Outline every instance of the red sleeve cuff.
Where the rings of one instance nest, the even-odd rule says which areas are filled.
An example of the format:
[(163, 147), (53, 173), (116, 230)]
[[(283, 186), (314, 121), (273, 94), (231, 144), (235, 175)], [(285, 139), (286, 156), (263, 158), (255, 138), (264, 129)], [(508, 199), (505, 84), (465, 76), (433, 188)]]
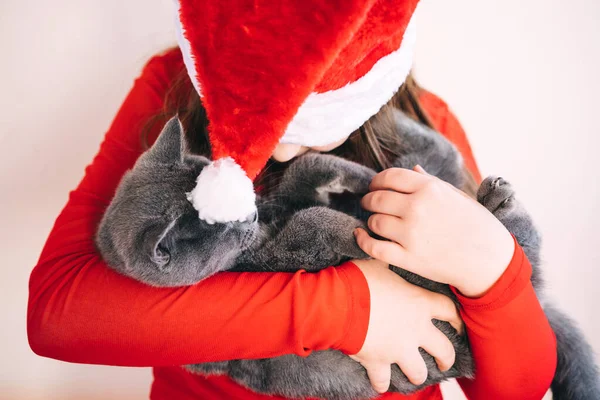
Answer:
[(513, 239), (515, 243), (513, 256), (509, 264), (504, 272), (496, 282), (483, 296), (476, 298), (467, 297), (460, 293), (457, 288), (451, 287), (461, 305), (466, 309), (475, 309), (480, 310), (495, 309), (504, 306), (518, 296), (521, 291), (529, 284), (532, 271), (531, 266), (526, 257), (523, 250), (513, 235)]
[(469, 298), (462, 295), (454, 287), (453, 290), (462, 306), (460, 312), (466, 328), (475, 365), (475, 380), (462, 379), (458, 381), (469, 399), (539, 399), (544, 396), (553, 378), (557, 360), (555, 337), (530, 281), (532, 268), (523, 250), (515, 241), (515, 248), (512, 260), (498, 281), (480, 298)]
[(336, 268), (339, 274), (346, 286), (349, 294), (348, 299), (350, 303), (348, 308), (349, 313), (345, 331), (338, 344), (334, 347), (347, 354), (355, 354), (359, 352), (363, 345), (367, 333), (370, 314), (370, 294), (367, 282), (363, 274), (357, 266), (349, 261)]

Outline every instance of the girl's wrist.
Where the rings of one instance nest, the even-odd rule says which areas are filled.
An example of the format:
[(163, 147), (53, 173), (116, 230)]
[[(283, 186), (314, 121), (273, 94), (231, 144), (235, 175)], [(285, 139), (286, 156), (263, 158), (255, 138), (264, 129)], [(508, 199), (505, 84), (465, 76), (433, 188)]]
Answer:
[(474, 267), (472, 271), (462, 278), (460, 283), (454, 286), (466, 297), (476, 298), (482, 296), (491, 289), (504, 273), (510, 264), (515, 252), (515, 241), (512, 235), (507, 231), (500, 240), (496, 239), (493, 249), (488, 256), (477, 263)]

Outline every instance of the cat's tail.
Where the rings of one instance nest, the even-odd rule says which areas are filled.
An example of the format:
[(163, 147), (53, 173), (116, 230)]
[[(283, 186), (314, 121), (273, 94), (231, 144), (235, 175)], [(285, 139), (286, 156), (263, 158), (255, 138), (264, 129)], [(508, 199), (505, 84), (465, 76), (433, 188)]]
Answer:
[(557, 343), (557, 368), (551, 386), (553, 400), (583, 400), (600, 399), (600, 374), (594, 360), (594, 351), (575, 322), (570, 318), (551, 304), (544, 304), (544, 310), (556, 337)]

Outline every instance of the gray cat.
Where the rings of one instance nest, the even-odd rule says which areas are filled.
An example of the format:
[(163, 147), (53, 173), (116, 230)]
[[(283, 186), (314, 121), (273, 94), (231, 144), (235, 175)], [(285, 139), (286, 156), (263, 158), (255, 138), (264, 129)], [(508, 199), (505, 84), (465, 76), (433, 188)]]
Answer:
[[(258, 213), (249, 217), (247, 221), (210, 225), (201, 220), (185, 196), (195, 185), (195, 179), (210, 160), (186, 151), (183, 129), (174, 117), (166, 125), (153, 147), (141, 156), (132, 170), (126, 173), (98, 228), (96, 243), (107, 263), (118, 272), (154, 286), (181, 286), (193, 284), (217, 272), (227, 270), (252, 271), (293, 271), (299, 265), (312, 272), (351, 259), (368, 257), (356, 244), (352, 232), (358, 226), (364, 227), (369, 214), (360, 207), (360, 198), (364, 195), (375, 172), (368, 168), (332, 155), (310, 153), (296, 159), (285, 172), (278, 187), (270, 194), (257, 200)], [(362, 366), (338, 350), (316, 351), (307, 357), (289, 355), (268, 359), (227, 361), (188, 365), (187, 370), (203, 374), (225, 374), (254, 391), (294, 398), (360, 399), (377, 397)], [(600, 386), (591, 348), (573, 321), (547, 305), (546, 313), (557, 336), (559, 363), (552, 387), (555, 399), (600, 399)], [(398, 167), (411, 168), (418, 163), (429, 172), (458, 187), (462, 184), (462, 160), (456, 148), (438, 134), (397, 111), (389, 126), (379, 126), (374, 129), (395, 129), (402, 138), (401, 156), (393, 164)], [(541, 283), (539, 268), (540, 237), (529, 216), (515, 198), (510, 184), (500, 178), (489, 177), (482, 183), (478, 193), (478, 201), (486, 207), (514, 234), (533, 266), (532, 282), (538, 293)], [(406, 394), (453, 377), (473, 377), (474, 368), (466, 337), (460, 335), (446, 322), (434, 320), (435, 325), (452, 340), (456, 353), (456, 362), (449, 371), (441, 372), (432, 356), (421, 350), (429, 375), (424, 385), (412, 385), (396, 365), (392, 366), (392, 380), (390, 390)], [(390, 268), (409, 282), (456, 299), (447, 285), (431, 281), (396, 267)]]

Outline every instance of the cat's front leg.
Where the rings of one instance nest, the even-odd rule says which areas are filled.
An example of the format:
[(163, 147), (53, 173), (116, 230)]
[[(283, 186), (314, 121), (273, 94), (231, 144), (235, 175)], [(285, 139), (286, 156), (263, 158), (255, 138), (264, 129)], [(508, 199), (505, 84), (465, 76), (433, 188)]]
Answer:
[(300, 269), (315, 271), (333, 265), (337, 265), (344, 261), (351, 259), (364, 259), (369, 257), (357, 244), (353, 234), (354, 229), (358, 227), (367, 228), (362, 222), (353, 217), (335, 210), (324, 207), (311, 207), (295, 213), (277, 235), (265, 243), (262, 247), (244, 255), (243, 265), (235, 269), (286, 271), (294, 271)]
[(347, 192), (361, 194), (367, 194), (370, 183), (376, 173), (372, 169), (351, 161), (333, 155), (316, 153), (308, 153), (298, 158), (287, 170), (277, 191), (277, 195), (298, 203), (309, 204), (317, 204), (330, 205), (330, 194)]
[(506, 227), (508, 231), (514, 235), (517, 241), (523, 249), (534, 270), (534, 275), (532, 279), (534, 282), (534, 287), (538, 286), (539, 275), (537, 271), (540, 261), (541, 235), (534, 225), (531, 217), (522, 204), (516, 199), (514, 189), (510, 183), (501, 177), (491, 176), (485, 179), (481, 184), (477, 194), (477, 198), (478, 202), (488, 209)]

